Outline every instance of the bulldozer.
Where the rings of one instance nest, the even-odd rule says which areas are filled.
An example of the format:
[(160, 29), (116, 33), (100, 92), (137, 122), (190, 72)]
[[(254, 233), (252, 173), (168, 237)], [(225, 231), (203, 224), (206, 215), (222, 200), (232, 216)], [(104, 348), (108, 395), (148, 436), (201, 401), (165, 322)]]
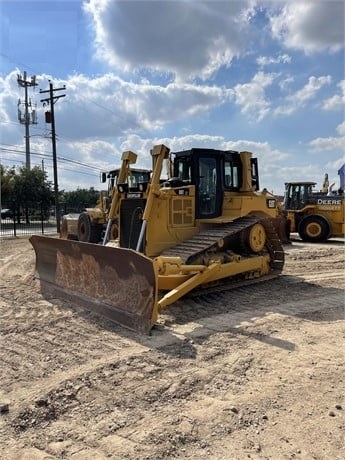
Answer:
[(91, 208), (86, 208), (80, 213), (71, 213), (63, 215), (60, 233), (60, 238), (65, 239), (69, 239), (92, 243), (98, 243), (102, 240), (104, 243), (110, 239), (115, 240), (118, 235), (118, 222), (117, 218), (118, 206), (118, 197), (116, 186), (117, 183), (127, 183), (132, 193), (137, 193), (139, 182), (149, 182), (151, 171), (146, 169), (131, 168), (131, 165), (136, 163), (137, 155), (131, 151), (127, 151), (122, 153), (121, 162), (121, 167), (110, 171), (101, 173), (101, 182), (104, 183), (108, 181), (108, 189), (105, 196), (102, 191), (95, 207)]
[[(298, 233), (301, 239), (306, 242), (317, 243), (324, 242), (333, 237), (345, 237), (345, 220), (344, 216), (345, 208), (345, 199), (342, 176), (340, 187), (337, 191), (333, 191), (334, 183), (330, 185), (327, 172), (324, 177), (322, 188), (318, 191), (314, 191), (317, 182), (307, 181), (286, 182), (285, 187), (284, 198), (282, 207), (288, 218), (291, 233)], [(339, 176), (344, 169), (344, 165), (338, 172)]]
[[(236, 281), (236, 286), (277, 277), (281, 274), (284, 264), (284, 251), (279, 233), (287, 224), (286, 216), (280, 212), (277, 198), (266, 190), (259, 191), (258, 161), (251, 152), (242, 152), (200, 148), (174, 152), (164, 145), (155, 145), (151, 151), (152, 159), (152, 174), (150, 180), (139, 184), (137, 193), (131, 193), (128, 183), (118, 181), (112, 204), (112, 216), (118, 218), (118, 239), (98, 244), (34, 235), (29, 238), (36, 254), (36, 271), (43, 295), (58, 295), (106, 317), (122, 326), (140, 333), (148, 333), (156, 323), (159, 312), (193, 290), (220, 285)], [(164, 160), (169, 164), (169, 179), (162, 181), (161, 176)]]

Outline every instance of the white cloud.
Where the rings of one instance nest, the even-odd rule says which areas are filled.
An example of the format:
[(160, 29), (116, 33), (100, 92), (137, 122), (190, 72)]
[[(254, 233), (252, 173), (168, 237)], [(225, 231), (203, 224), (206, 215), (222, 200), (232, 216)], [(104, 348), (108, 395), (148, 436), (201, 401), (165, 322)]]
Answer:
[[(220, 87), (204, 85), (203, 86), (183, 83), (171, 83), (165, 86), (140, 83), (127, 82), (112, 74), (108, 74), (101, 77), (91, 79), (81, 76), (74, 76), (66, 84), (69, 89), (69, 110), (76, 121), (84, 110), (88, 116), (83, 118), (83, 125), (77, 126), (79, 137), (81, 130), (90, 137), (95, 135), (116, 136), (140, 130), (156, 130), (171, 122), (179, 121), (198, 114), (204, 114), (213, 107), (220, 105), (232, 97), (232, 91)], [(68, 137), (72, 137), (76, 130), (76, 126), (65, 126)]]
[(337, 86), (341, 89), (340, 90), (339, 94), (336, 94), (331, 97), (330, 98), (325, 100), (322, 107), (325, 110), (336, 110), (340, 109), (344, 110), (345, 104), (345, 80), (340, 81)]
[(308, 82), (302, 89), (298, 91), (294, 94), (288, 97), (288, 99), (295, 103), (299, 100), (302, 104), (307, 101), (314, 97), (315, 95), (323, 86), (331, 83), (332, 78), (328, 75), (329, 76), (313, 77), (315, 76), (309, 77)]
[(338, 152), (342, 154), (344, 160), (345, 156), (344, 154), (345, 152), (345, 121), (338, 125), (336, 130), (340, 136), (328, 137), (323, 137), (325, 138), (320, 137), (316, 138), (309, 142), (309, 144), (313, 151), (323, 153), (326, 151)]
[(279, 81), (279, 87), (280, 87), (282, 91), (287, 91), (290, 85), (291, 84), (293, 83), (295, 79), (291, 76), (288, 76)]
[[(269, 23), (272, 36), (283, 43), (286, 48), (301, 50), (307, 53), (327, 51), (335, 52), (344, 48), (344, 2), (340, 0), (328, 1), (311, 1), (291, 0), (287, 2), (262, 2), (255, 0), (229, 1), (184, 0), (174, 1), (129, 1), (107, 0), (84, 0), (84, 9), (89, 15), (95, 36), (95, 53), (97, 57), (115, 69), (127, 72), (145, 70), (166, 74), (177, 80), (199, 77), (204, 80), (211, 77), (222, 67), (229, 67), (235, 58), (243, 57), (259, 39), (252, 24), (264, 12)], [(256, 59), (259, 66), (291, 63), (292, 56), (282, 52), (275, 56), (261, 56)]]
[[(62, 133), (66, 140), (122, 136), (132, 132), (147, 130), (153, 131), (175, 121), (181, 122), (185, 119), (198, 115), (203, 115), (213, 108), (219, 106), (233, 97), (232, 90), (215, 86), (180, 83), (171, 83), (165, 86), (158, 85), (148, 85), (146, 81), (135, 83), (121, 79), (113, 74), (106, 74), (95, 78), (79, 75), (74, 75), (63, 81), (59, 80), (54, 80), (54, 86), (66, 85), (66, 97), (55, 104), (56, 128), (58, 133)], [(0, 78), (0, 116), (3, 127), (2, 132), (9, 136), (10, 129), (21, 129), (17, 122), (16, 104), (18, 97), (23, 96), (23, 92), (16, 83), (16, 70), (3, 79)], [(39, 124), (36, 128), (42, 132), (46, 127), (43, 121), (44, 109), (39, 100), (44, 97), (30, 91), (30, 96), (37, 104)], [(36, 77), (40, 87), (45, 87), (50, 77), (45, 75)]]
[(322, 153), (326, 151), (342, 151), (344, 150), (345, 140), (345, 136), (341, 136), (343, 137), (335, 137), (317, 138), (311, 141), (310, 144), (314, 151)]
[(344, 48), (344, 3), (342, 0), (326, 1), (312, 1), (290, 0), (289, 2), (285, 2), (283, 8), (278, 2), (279, 13), (272, 15), (270, 19), (271, 29), (273, 37), (283, 42), (286, 47), (291, 49), (302, 50), (307, 54), (312, 53), (316, 53), (328, 50), (332, 52), (336, 52)]
[(260, 67), (271, 65), (274, 64), (282, 64), (289, 63), (291, 62), (291, 58), (292, 57), (287, 54), (284, 54), (280, 55), (276, 56), (278, 57), (266, 56), (259, 56), (256, 60), (256, 61)]
[(277, 75), (273, 73), (268, 74), (261, 71), (254, 75), (253, 79), (249, 83), (237, 84), (234, 88), (235, 103), (241, 107), (241, 112), (250, 116), (250, 118), (260, 121), (270, 112), (270, 103), (265, 96), (265, 88), (271, 86)]
[[(336, 129), (340, 136), (344, 136), (345, 138), (345, 121), (344, 121), (339, 125), (338, 125)], [(344, 144), (344, 148), (345, 150), (345, 146)]]
[(228, 66), (234, 57), (239, 55), (246, 45), (245, 38), (250, 16), (254, 13), (253, 7), (254, 1), (249, 0), (225, 2), (221, 1), (186, 0), (174, 1), (127, 1), (91, 0), (83, 6), (92, 19), (95, 33), (95, 49), (98, 57), (114, 67), (127, 71), (146, 69), (173, 74), (178, 78), (199, 77), (204, 79), (210, 76), (222, 66)]
[(306, 103), (315, 97), (319, 90), (324, 86), (330, 84), (332, 80), (331, 76), (327, 76), (315, 77), (316, 76), (309, 77), (308, 82), (304, 87), (294, 93), (287, 96), (286, 99), (287, 104), (284, 106), (280, 106), (275, 109), (274, 112), (277, 115), (290, 115), (299, 109), (305, 106)]

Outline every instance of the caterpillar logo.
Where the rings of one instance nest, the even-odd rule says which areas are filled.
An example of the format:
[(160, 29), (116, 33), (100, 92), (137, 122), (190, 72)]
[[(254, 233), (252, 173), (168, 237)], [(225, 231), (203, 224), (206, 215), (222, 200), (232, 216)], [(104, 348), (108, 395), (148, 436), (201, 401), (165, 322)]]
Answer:
[(267, 201), (266, 199), (267, 207), (270, 208), (276, 208), (276, 200), (274, 199), (268, 199)]

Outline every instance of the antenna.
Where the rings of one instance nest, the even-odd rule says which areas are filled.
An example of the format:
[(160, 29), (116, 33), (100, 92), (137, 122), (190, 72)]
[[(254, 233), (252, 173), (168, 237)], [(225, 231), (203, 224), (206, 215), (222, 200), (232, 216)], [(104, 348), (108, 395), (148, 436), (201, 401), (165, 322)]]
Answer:
[[(27, 75), (24, 70), (23, 76), (19, 74), (17, 76), (17, 81), (19, 86), (24, 88), (25, 92), (25, 98), (23, 104), (19, 98), (17, 105), (18, 109), (18, 120), (21, 124), (25, 125), (26, 157), (26, 168), (30, 170), (30, 139), (29, 128), (30, 124), (37, 124), (37, 119), (36, 104), (32, 104), (31, 99), (28, 99), (28, 88), (37, 86), (36, 79), (36, 75), (32, 76), (30, 80), (27, 80)], [(24, 107), (24, 113), (22, 112), (21, 107)]]

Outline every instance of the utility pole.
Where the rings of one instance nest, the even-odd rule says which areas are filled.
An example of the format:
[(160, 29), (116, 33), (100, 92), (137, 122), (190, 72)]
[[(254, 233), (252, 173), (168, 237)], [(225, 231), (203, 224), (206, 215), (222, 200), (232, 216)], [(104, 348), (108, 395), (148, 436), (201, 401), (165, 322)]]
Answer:
[(49, 90), (40, 90), (40, 93), (49, 93), (49, 98), (41, 99), (43, 106), (50, 105), (50, 112), (48, 109), (45, 113), (45, 119), (46, 123), (51, 123), (52, 127), (52, 144), (53, 162), (54, 184), (55, 208), (55, 213), (57, 225), (57, 232), (60, 233), (60, 207), (59, 203), (58, 182), (57, 160), (56, 145), (55, 118), (54, 109), (54, 105), (57, 100), (62, 97), (65, 97), (65, 94), (56, 96), (54, 94), (55, 90), (56, 91), (66, 90), (65, 84), (62, 88), (53, 88), (53, 84), (49, 80)]
[(32, 108), (31, 99), (28, 99), (28, 87), (33, 87), (37, 86), (36, 79), (36, 75), (32, 76), (30, 80), (27, 80), (27, 75), (24, 70), (23, 76), (17, 74), (17, 81), (19, 86), (24, 88), (25, 92), (24, 107), (24, 115), (22, 115), (22, 111), (19, 109), (22, 104), (20, 98), (18, 101), (18, 119), (20, 123), (25, 125), (25, 133), (26, 155), (26, 167), (29, 171), (30, 167), (30, 139), (29, 128), (30, 124), (37, 124), (37, 113), (35, 108)]

